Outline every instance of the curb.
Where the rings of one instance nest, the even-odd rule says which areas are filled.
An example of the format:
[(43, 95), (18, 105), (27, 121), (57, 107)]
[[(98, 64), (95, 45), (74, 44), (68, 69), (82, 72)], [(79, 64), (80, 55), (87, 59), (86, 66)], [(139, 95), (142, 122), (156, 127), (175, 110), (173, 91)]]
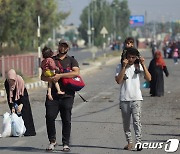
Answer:
[(35, 81), (37, 82), (29, 83), (25, 84), (25, 86), (27, 89), (31, 89), (39, 87), (46, 86), (48, 84), (44, 81)]
[[(39, 87), (43, 87), (44, 85), (44, 87), (48, 84), (46, 82), (42, 81), (35, 81), (37, 82), (27, 83), (26, 82), (25, 86), (27, 90), (30, 89), (36, 88)], [(6, 95), (6, 94), (5, 90), (0, 90), (0, 97), (5, 97)]]

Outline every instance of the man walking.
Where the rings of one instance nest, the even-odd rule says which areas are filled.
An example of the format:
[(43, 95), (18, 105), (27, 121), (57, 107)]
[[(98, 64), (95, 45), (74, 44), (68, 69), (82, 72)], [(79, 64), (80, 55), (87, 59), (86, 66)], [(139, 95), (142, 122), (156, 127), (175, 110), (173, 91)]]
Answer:
[[(125, 58), (122, 63), (117, 66), (116, 70), (115, 79), (118, 84), (120, 84), (120, 106), (122, 114), (124, 132), (125, 132), (126, 139), (128, 143), (124, 148), (126, 150), (132, 150), (133, 146), (133, 142), (131, 134), (130, 126), (130, 122), (131, 116), (132, 114), (133, 123), (136, 139), (136, 143), (141, 142), (141, 124), (140, 120), (141, 114), (141, 103), (143, 99), (142, 96), (140, 88), (140, 75), (144, 73), (144, 77), (147, 81), (151, 81), (151, 76), (147, 69), (145, 65), (145, 61), (143, 57), (139, 57), (140, 65), (140, 73), (136, 73), (135, 70), (135, 65), (134, 63), (138, 57), (139, 51), (136, 49), (131, 47), (127, 49), (125, 57)], [(126, 73), (127, 78), (124, 78), (124, 77)], [(136, 150), (141, 150), (140, 148)]]
[(55, 56), (53, 58), (55, 62), (59, 68), (59, 70), (68, 70), (70, 71), (65, 71), (55, 75), (54, 77), (46, 77), (42, 74), (41, 79), (44, 81), (54, 82), (58, 81), (59, 85), (60, 83), (61, 90), (66, 93), (64, 94), (58, 94), (56, 89), (53, 83), (51, 93), (53, 99), (51, 100), (46, 97), (45, 108), (46, 106), (46, 123), (48, 138), (50, 143), (47, 149), (49, 151), (53, 150), (57, 143), (56, 142), (56, 137), (55, 120), (59, 112), (61, 117), (62, 123), (62, 135), (63, 151), (68, 152), (66, 151), (70, 151), (69, 143), (71, 130), (71, 113), (73, 105), (74, 100), (75, 92), (71, 90), (66, 88), (62, 83), (61, 78), (71, 78), (79, 75), (80, 71), (78, 63), (74, 58), (67, 55), (67, 53), (70, 47), (68, 42), (64, 40), (59, 41), (58, 51), (59, 53)]

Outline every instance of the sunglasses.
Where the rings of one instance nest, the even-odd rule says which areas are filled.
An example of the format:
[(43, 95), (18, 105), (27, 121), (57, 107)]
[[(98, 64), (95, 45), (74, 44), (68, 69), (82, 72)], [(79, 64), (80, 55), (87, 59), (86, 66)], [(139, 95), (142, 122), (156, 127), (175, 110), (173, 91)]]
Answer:
[(131, 41), (129, 42), (128, 42), (125, 44), (130, 44), (134, 42)]
[(63, 47), (67, 47), (69, 46), (65, 43), (59, 43), (59, 46)]

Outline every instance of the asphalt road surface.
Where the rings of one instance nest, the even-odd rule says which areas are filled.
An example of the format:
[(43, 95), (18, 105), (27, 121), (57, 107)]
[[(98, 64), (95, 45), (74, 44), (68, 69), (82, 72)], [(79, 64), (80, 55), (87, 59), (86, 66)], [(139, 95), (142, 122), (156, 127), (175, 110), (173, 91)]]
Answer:
[[(67, 53), (71, 56), (74, 56), (78, 61), (80, 63), (86, 62), (93, 57), (93, 52), (92, 54), (91, 49), (85, 49), (80, 50), (71, 50)], [(106, 50), (101, 49), (97, 49), (97, 53), (96, 51), (95, 56), (96, 58), (101, 56), (105, 53), (107, 54), (113, 52), (113, 51), (108, 48), (104, 49)]]
[[(92, 70), (83, 75), (86, 85), (86, 87), (79, 93), (89, 101), (84, 103), (77, 94), (75, 100), (72, 117), (71, 151), (70, 153), (89, 154), (126, 154), (137, 153), (148, 154), (146, 153), (155, 154), (162, 154), (166, 153), (164, 149), (165, 143), (168, 139), (180, 139), (180, 64), (174, 66), (173, 59), (166, 59), (166, 61), (170, 75), (167, 79), (165, 76), (165, 97), (149, 97), (149, 89), (142, 89), (144, 99), (142, 109), (142, 128), (143, 142), (163, 142), (163, 149), (144, 149), (140, 152), (122, 150), (126, 143), (123, 128), (121, 114), (119, 107), (119, 85), (116, 84), (114, 80), (114, 74), (116, 66), (120, 60), (115, 60), (111, 63), (107, 65), (104, 65), (95, 70)], [(19, 153), (17, 154), (32, 153), (38, 153), (36, 154), (44, 153), (48, 143), (45, 124), (45, 109), (44, 104), (46, 89), (46, 87), (34, 89), (29, 91), (30, 95), (31, 105), (33, 113), (37, 136), (33, 137), (16, 137), (0, 138), (0, 154)], [(59, 115), (56, 121), (57, 135), (57, 139), (58, 145), (53, 153), (62, 153), (61, 132), (61, 121)], [(0, 104), (0, 129), (2, 126), (2, 115), (5, 111), (9, 111), (6, 104)], [(148, 50), (141, 53), (146, 59), (147, 66), (151, 58), (151, 54)], [(180, 145), (178, 149), (175, 153), (180, 153)], [(132, 134), (134, 135), (133, 126), (132, 129)], [(144, 82), (143, 77), (140, 81)]]

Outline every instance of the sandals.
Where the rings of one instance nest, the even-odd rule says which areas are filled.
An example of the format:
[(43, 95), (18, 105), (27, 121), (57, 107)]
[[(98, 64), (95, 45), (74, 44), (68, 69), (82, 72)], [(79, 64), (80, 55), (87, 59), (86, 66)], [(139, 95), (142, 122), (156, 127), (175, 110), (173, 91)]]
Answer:
[(65, 152), (69, 152), (70, 150), (69, 146), (68, 145), (64, 145), (62, 151)]
[(47, 149), (46, 147), (46, 151), (50, 151), (54, 150), (54, 149), (57, 144), (56, 142), (54, 143), (50, 143), (48, 147)]
[[(54, 150), (56, 145), (57, 145), (56, 141), (55, 143), (50, 143), (46, 149), (46, 151), (53, 151)], [(69, 152), (70, 150), (69, 146), (68, 145), (64, 145), (62, 151), (65, 152)]]
[(129, 144), (125, 146), (124, 149), (125, 150), (132, 150), (133, 148), (133, 144), (131, 143), (127, 143)]

